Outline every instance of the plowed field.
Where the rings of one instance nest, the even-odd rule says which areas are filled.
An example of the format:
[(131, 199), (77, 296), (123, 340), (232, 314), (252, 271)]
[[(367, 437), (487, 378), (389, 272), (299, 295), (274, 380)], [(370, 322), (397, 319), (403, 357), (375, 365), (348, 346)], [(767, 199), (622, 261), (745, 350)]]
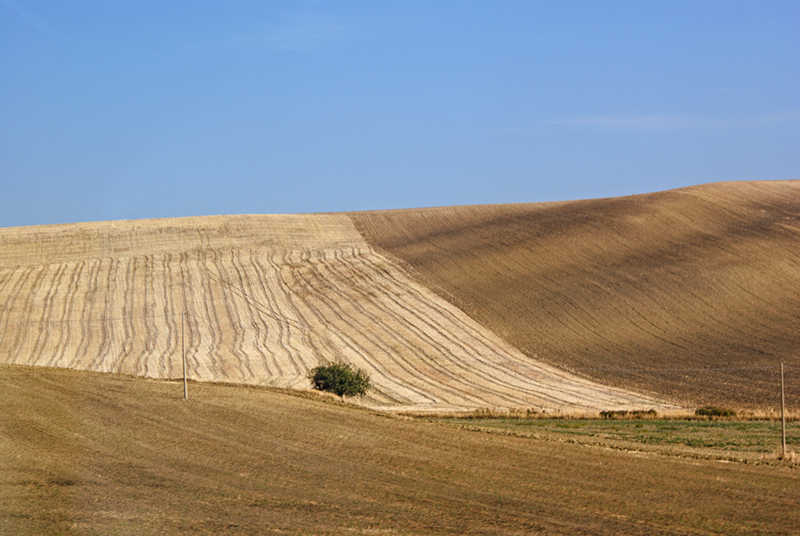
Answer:
[(800, 404), (800, 192), (800, 181), (781, 182), (723, 183), (630, 197), (557, 203), (454, 207), (358, 213), (350, 217), (369, 244), (388, 256), (405, 262), (419, 280), (529, 357), (595, 380), (625, 388), (654, 391), (663, 397), (695, 404), (716, 404), (764, 408), (780, 406), (779, 362), (787, 363), (787, 402)]
[(414, 411), (486, 408), (530, 408), (540, 410), (585, 410), (662, 407), (655, 399), (584, 380), (526, 356), (409, 276), (398, 264), (377, 253), (364, 241), (346, 215), (309, 215), (301, 216), (241, 216), (99, 223), (0, 229), (0, 360), (5, 363), (67, 368), (159, 378), (181, 378), (184, 351), (190, 379), (308, 389), (308, 371), (319, 364), (341, 360), (367, 370), (374, 386), (363, 403), (377, 408)]

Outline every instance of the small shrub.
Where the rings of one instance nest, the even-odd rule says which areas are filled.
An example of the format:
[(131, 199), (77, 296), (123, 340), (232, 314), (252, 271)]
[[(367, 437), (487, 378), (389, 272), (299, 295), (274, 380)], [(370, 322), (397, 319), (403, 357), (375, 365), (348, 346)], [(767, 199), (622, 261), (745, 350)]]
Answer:
[(734, 410), (712, 406), (705, 406), (707, 407), (702, 407), (695, 410), (695, 415), (699, 416), (716, 417), (735, 417), (736, 413)]
[(355, 369), (349, 365), (344, 363), (334, 363), (329, 365), (316, 367), (310, 371), (309, 378), (312, 383), (312, 388), (317, 390), (331, 392), (341, 396), (363, 396), (370, 387), (370, 380), (366, 372), (360, 369)]

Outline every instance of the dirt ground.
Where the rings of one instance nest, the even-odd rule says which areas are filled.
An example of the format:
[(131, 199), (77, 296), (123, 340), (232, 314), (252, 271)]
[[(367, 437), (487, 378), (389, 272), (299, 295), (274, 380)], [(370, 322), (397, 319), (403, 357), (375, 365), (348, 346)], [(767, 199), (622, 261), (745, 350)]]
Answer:
[(94, 223), (0, 229), (0, 363), (61, 367), (162, 378), (180, 378), (184, 346), (190, 379), (308, 389), (307, 371), (320, 364), (341, 360), (368, 371), (374, 386), (364, 404), (397, 411), (490, 408), (589, 410), (712, 405), (768, 411), (780, 406), (779, 363), (786, 363), (786, 399), (791, 407), (800, 403), (800, 181), (713, 184), (631, 197), (556, 203), (437, 208), (345, 214), (230, 216)]
[(277, 390), (191, 383), (187, 402), (180, 383), (49, 368), (0, 366), (0, 534), (378, 534), (666, 534), (792, 534), (800, 524), (800, 472), (789, 467), (724, 463), (468, 431), (431, 423), (390, 417), (314, 395), (291, 395)]
[(401, 267), (370, 249), (346, 215), (239, 216), (61, 225), (0, 230), (0, 362), (110, 372), (165, 379), (182, 377), (183, 353), (190, 379), (309, 389), (308, 371), (319, 365), (342, 360), (368, 372), (373, 386), (363, 403), (373, 408), (438, 411), (504, 407), (557, 411), (565, 409), (595, 410), (661, 407), (665, 404), (652, 397), (594, 383), (530, 359), (410, 276)]
[(800, 226), (800, 181), (711, 184), (666, 192), (617, 198), (556, 203), (455, 207), (367, 212), (350, 215), (356, 226), (371, 246), (407, 264), (415, 277), (530, 357), (598, 381), (650, 393), (690, 405), (715, 405), (766, 409), (780, 407), (779, 363), (787, 363), (787, 402), (800, 405)]

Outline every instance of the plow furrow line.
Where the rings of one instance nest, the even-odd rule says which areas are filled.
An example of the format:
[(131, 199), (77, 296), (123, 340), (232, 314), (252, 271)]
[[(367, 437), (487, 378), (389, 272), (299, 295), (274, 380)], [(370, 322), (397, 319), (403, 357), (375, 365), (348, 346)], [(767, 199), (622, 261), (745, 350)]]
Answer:
[[(248, 276), (253, 294), (261, 298), (254, 298), (259, 308), (251, 312), (253, 321), (263, 328), (263, 335), (259, 332), (260, 337), (255, 340), (258, 346), (262, 348), (266, 368), (272, 376), (281, 377), (288, 373), (288, 369), (294, 369), (294, 374), (298, 376), (301, 372), (292, 358), (293, 350), (291, 336), (291, 328), (284, 322), (275, 320), (279, 318), (278, 299), (278, 293), (282, 293), (283, 287), (282, 282), (275, 276), (277, 272), (272, 270), (267, 272), (260, 262), (259, 255), (250, 249), (249, 254), (250, 263), (244, 268), (248, 271)], [(284, 315), (290, 314), (287, 306)], [(270, 256), (272, 251), (267, 251), (265, 255)]]
[[(421, 331), (404, 336), (403, 331), (408, 331), (408, 326), (417, 323), (425, 323), (429, 320), (421, 316), (415, 311), (404, 309), (399, 310), (393, 306), (378, 305), (378, 315), (369, 311), (376, 300), (372, 296), (387, 295), (386, 290), (377, 286), (373, 287), (375, 291), (365, 289), (360, 285), (347, 286), (347, 291), (360, 293), (360, 298), (353, 299), (341, 292), (337, 292), (343, 300), (349, 300), (359, 317), (363, 317), (369, 321), (374, 322), (375, 326), (417, 358), (426, 368), (422, 370), (415, 368), (417, 376), (429, 377), (434, 376), (449, 378), (446, 383), (441, 380), (435, 381), (441, 387), (445, 387), (452, 394), (459, 394), (458, 390), (452, 390), (453, 383), (458, 382), (458, 378), (450, 372), (446, 366), (442, 366), (441, 360), (431, 358), (428, 354), (438, 354), (449, 360), (454, 359), (449, 350)], [(339, 257), (339, 263), (325, 265), (324, 269), (329, 270), (335, 276), (326, 278), (332, 280), (340, 279), (354, 281), (363, 281), (371, 267), (373, 271), (375, 266), (367, 266), (366, 270), (362, 267), (356, 268), (351, 266), (347, 276), (337, 273), (337, 267), (350, 263), (343, 257)], [(362, 331), (369, 332), (369, 325), (362, 325)], [(478, 398), (473, 403), (486, 401)], [(383, 348), (389, 353), (391, 346)], [(426, 351), (424, 346), (429, 346), (431, 351)], [(400, 352), (401, 357), (406, 352)]]
[[(556, 369), (551, 369), (539, 366), (525, 358), (517, 359), (511, 359), (506, 355), (501, 359), (493, 349), (501, 345), (501, 340), (479, 349), (491, 358), (479, 361), (481, 365), (487, 366), (490, 371), (482, 379), (508, 374), (508, 367), (499, 367), (498, 362), (511, 363), (526, 370), (528, 374), (513, 373), (511, 381), (506, 375), (501, 385), (514, 386), (514, 392), (518, 394), (526, 392), (544, 401), (565, 403), (579, 400), (589, 405), (595, 404), (597, 400), (592, 400), (598, 393), (590, 393), (596, 386), (586, 391), (590, 384), (583, 381), (576, 382), (574, 377)], [(617, 400), (625, 397), (624, 391), (606, 388), (605, 394)], [(433, 301), (419, 297), (414, 301), (422, 307), (432, 307)], [(403, 290), (410, 294), (416, 292), (415, 287), (402, 286)], [(532, 382), (530, 373), (534, 371), (542, 382)], [(389, 287), (379, 282), (373, 286), (382, 290)], [(462, 329), (466, 329), (465, 322), (454, 319)], [(465, 337), (457, 336), (453, 337), (458, 345)], [(469, 352), (476, 351), (476, 347), (469, 347)], [(483, 340), (478, 336), (477, 341), (483, 344)], [(442, 309), (438, 307), (436, 311), (442, 313)], [(554, 390), (560, 393), (556, 397)], [(389, 294), (390, 300), (395, 298)]]
[[(65, 289), (61, 282), (68, 277), (69, 265), (59, 265), (51, 284), (45, 289), (45, 305), (40, 318), (41, 324), (35, 334), (36, 337), (31, 350), (30, 358), (34, 364), (44, 358), (47, 365), (53, 361), (55, 357), (44, 357), (44, 350), (51, 338), (56, 340), (53, 353), (57, 352), (58, 344), (64, 335), (64, 327), (60, 320), (64, 318), (66, 314), (67, 297), (69, 296), (69, 288), (75, 279), (70, 280)], [(65, 299), (57, 299), (64, 289)], [(61, 311), (60, 317), (55, 311), (60, 305)], [(51, 327), (54, 336), (50, 337), (51, 331)], [(46, 324), (49, 329), (43, 329)]]
[[(208, 268), (208, 252), (204, 252), (200, 269), (201, 276), (202, 302), (204, 317), (210, 323), (207, 332), (210, 337), (207, 354), (208, 365), (204, 367), (200, 361), (195, 355), (196, 370), (199, 375), (198, 379), (211, 379), (216, 378), (228, 380), (218, 349), (221, 348), (222, 344), (225, 339), (217, 313), (215, 291), (214, 282), (216, 278)], [(210, 252), (213, 257), (215, 254)]]
[[(498, 348), (503, 344), (500, 340), (489, 346), (473, 334), (468, 326), (469, 322), (462, 320), (456, 320), (458, 328), (470, 334), (453, 337), (455, 344), (461, 346), (462, 354), (471, 357), (469, 364), (484, 373), (475, 378), (475, 382), (489, 382), (495, 384), (499, 389), (509, 390), (512, 386), (515, 393), (527, 393), (538, 397), (542, 395), (542, 390), (537, 388), (537, 384), (552, 377), (552, 372), (541, 368), (536, 371), (539, 382), (535, 382), (530, 373), (532, 372), (529, 360), (512, 358), (509, 354), (500, 357), (497, 352)], [(438, 333), (443, 333), (445, 324), (436, 325), (431, 314), (425, 317), (430, 324), (436, 326)], [(465, 377), (469, 378), (473, 373), (468, 365), (463, 364)], [(477, 346), (468, 346), (462, 343), (466, 340), (473, 340)], [(419, 301), (426, 306), (430, 306), (432, 302), (426, 301)], [(526, 370), (527, 374), (518, 373), (517, 368)], [(435, 312), (442, 312), (440, 308)]]
[[(76, 284), (74, 291), (69, 298), (69, 305), (65, 310), (64, 320), (74, 316), (83, 319), (92, 318), (91, 314), (96, 287), (99, 267), (99, 261), (91, 261), (86, 265), (80, 266), (80, 271), (87, 270), (88, 274), (85, 278), (81, 278), (79, 273), (75, 274)], [(78, 340), (72, 342), (70, 350), (69, 344), (65, 344), (65, 348), (61, 353), (60, 359), (67, 364), (58, 366), (69, 368), (75, 368), (79, 366), (85, 366), (84, 359), (88, 357), (89, 347), (93, 339), (93, 329), (86, 326), (84, 322), (80, 322)], [(72, 335), (72, 329), (67, 329), (68, 342)]]
[[(225, 381), (308, 389), (308, 372), (319, 364), (341, 360), (367, 370), (374, 386), (364, 403), (385, 409), (411, 407), (434, 409), (581, 407), (625, 407), (645, 400), (629, 393), (599, 386), (531, 360), (427, 288), (414, 281), (404, 267), (378, 254), (355, 235), (336, 239), (336, 246), (317, 246), (309, 235), (301, 247), (279, 247), (264, 238), (256, 248), (226, 241), (221, 231), (211, 227), (181, 234), (187, 242), (183, 251), (158, 246), (146, 254), (147, 236), (138, 236), (126, 247), (138, 253), (127, 257), (72, 260), (57, 264), (0, 271), (0, 292), (9, 297), (0, 311), (0, 347), (9, 354), (8, 361), (173, 379), (182, 376), (181, 347), (185, 347), (189, 378), (205, 381)], [(5, 320), (14, 316), (24, 321), (13, 327)], [(526, 257), (519, 257), (517, 269), (522, 273)], [(575, 317), (591, 314), (576, 307)], [(187, 311), (182, 342), (182, 311)], [(574, 327), (581, 319), (565, 319)], [(341, 228), (356, 233), (349, 223)]]
[[(233, 261), (236, 267), (240, 284), (242, 288), (242, 296), (248, 324), (252, 329), (251, 341), (247, 344), (256, 353), (259, 372), (253, 371), (253, 377), (259, 377), (282, 376), (281, 369), (274, 364), (278, 363), (273, 359), (273, 367), (270, 366), (269, 357), (266, 351), (270, 331), (267, 323), (259, 313), (259, 309), (264, 309), (263, 300), (256, 296), (256, 287), (253, 282), (251, 275), (238, 257), (234, 256)], [(250, 258), (248, 263), (252, 265), (252, 252), (248, 252)]]
[[(165, 322), (167, 330), (167, 338), (165, 346), (159, 358), (164, 375), (168, 378), (178, 378), (180, 373), (179, 366), (172, 357), (177, 354), (180, 342), (180, 328), (178, 323), (182, 321), (182, 316), (177, 317), (174, 315), (165, 315)], [(162, 300), (164, 304), (164, 311), (167, 312), (171, 311), (175, 312), (182, 311), (182, 308), (177, 307), (175, 303), (175, 286), (174, 281), (176, 277), (172, 255), (167, 254), (162, 256), (162, 261), (161, 266), (164, 276), (165, 283), (162, 287)], [(179, 261), (176, 266), (180, 276), (181, 265)]]
[[(553, 384), (546, 388), (543, 383), (532, 381), (530, 374), (521, 375), (513, 366), (509, 368), (508, 363), (527, 369), (531, 373), (531, 367), (519, 359), (515, 363), (507, 356), (501, 357), (480, 339), (471, 340), (468, 322), (454, 318), (457, 328), (450, 327), (448, 343), (455, 344), (456, 348), (452, 350), (439, 347), (440, 354), (446, 357), (447, 366), (458, 372), (453, 375), (455, 384), (459, 384), (463, 390), (480, 391), (492, 397), (497, 405), (522, 404), (525, 398), (530, 406), (531, 397), (540, 401), (565, 403), (579, 400), (585, 403), (593, 396), (586, 391), (588, 384), (570, 380), (564, 382), (563, 374), (555, 375), (541, 368), (537, 372), (541, 380), (550, 382), (555, 378), (559, 393), (554, 393)], [(362, 269), (356, 273), (362, 279), (369, 279), (369, 283), (361, 289), (362, 294), (365, 288), (374, 289), (392, 303), (388, 308), (386, 304), (380, 305), (380, 311), (395, 311), (398, 307), (406, 313), (397, 317), (400, 323), (407, 322), (416, 333), (414, 337), (422, 337), (434, 341), (446, 333), (433, 316), (445, 314), (441, 308), (434, 308), (434, 314), (423, 315), (415, 308), (422, 307), (431, 307), (432, 300), (418, 299), (411, 305), (401, 303), (393, 296), (400, 293), (387, 282), (372, 280), (378, 272), (381, 277), (392, 277), (383, 271)], [(434, 326), (436, 335), (427, 335), (424, 330), (416, 330), (417, 325)], [(335, 270), (340, 268), (344, 263), (328, 264), (325, 269)], [(360, 263), (368, 262), (362, 257), (357, 257)], [(614, 398), (619, 398), (620, 392), (616, 392)], [(462, 342), (469, 341), (471, 346)]]
[[(26, 301), (30, 296), (30, 291), (25, 292), (26, 284), (34, 271), (42, 271), (42, 268), (31, 267), (14, 270), (13, 286), (10, 290), (10, 299), (5, 305), (8, 312), (3, 324), (4, 328), (2, 338), (3, 344), (11, 363), (20, 363), (21, 358), (27, 360), (27, 356), (22, 356), (20, 350), (23, 346), (23, 341), (29, 337), (27, 321), (27, 315), (31, 314), (31, 310), (26, 303), (21, 306), (16, 305), (19, 301), (19, 297), (23, 296)], [(5, 335), (11, 331), (14, 336), (10, 338)]]
[[(390, 345), (385, 344), (371, 333), (376, 326), (357, 326), (340, 309), (340, 303), (335, 303), (323, 294), (315, 291), (308, 280), (302, 279), (314, 300), (305, 297), (302, 302), (311, 312), (317, 323), (321, 325), (329, 337), (336, 337), (352, 352), (351, 359), (355, 358), (355, 364), (359, 366), (367, 365), (367, 369), (371, 371), (384, 372), (377, 377), (377, 382), (387, 382), (394, 387), (385, 386), (390, 392), (402, 394), (403, 398), (412, 397), (433, 403), (434, 399), (423, 389), (416, 387), (401, 379), (404, 376), (413, 377), (415, 373), (420, 381), (432, 387), (436, 386), (429, 377), (413, 367), (404, 357), (401, 352), (393, 351)], [(296, 272), (295, 277), (303, 278), (302, 274)], [(376, 359), (376, 355), (381, 355), (385, 359)], [(366, 348), (364, 344), (368, 344), (373, 350)], [(343, 297), (340, 301), (348, 303)]]
[[(432, 369), (448, 378), (447, 386), (461, 386), (454, 392), (476, 391), (485, 394), (487, 382), (496, 386), (501, 390), (488, 390), (491, 396), (502, 398), (509, 402), (519, 401), (506, 398), (502, 392), (506, 386), (496, 380), (492, 373), (479, 375), (464, 363), (464, 358), (476, 349), (467, 347), (461, 343), (466, 333), (463, 325), (454, 321), (447, 339), (440, 330), (432, 317), (395, 299), (392, 294), (397, 292), (397, 287), (391, 288), (388, 282), (380, 282), (366, 287), (354, 286), (354, 290), (360, 290), (362, 296), (368, 297), (370, 292), (376, 293), (384, 298), (378, 308), (378, 314), (371, 313), (363, 306), (358, 306), (361, 313), (372, 318), (378, 323), (382, 315), (385, 329), (390, 330), (395, 338), (402, 340), (406, 348), (418, 354), (419, 359)], [(432, 359), (422, 348), (413, 346), (415, 340), (431, 346), (431, 354), (438, 355), (440, 359)], [(355, 272), (362, 281), (377, 271), (363, 268)], [(388, 327), (385, 319), (391, 314), (393, 328)], [(489, 403), (486, 399), (480, 398), (470, 402)], [(447, 340), (451, 346), (439, 343), (438, 340)], [(369, 300), (357, 300), (368, 305), (373, 305)], [(328, 266), (327, 269), (336, 270), (336, 266)], [(402, 331), (407, 331), (409, 335), (402, 335)]]
[[(230, 353), (232, 358), (225, 361), (230, 364), (231, 360), (238, 369), (240, 379), (254, 376), (243, 344), (244, 338), (242, 320), (239, 314), (239, 307), (237, 306), (230, 277), (227, 272), (226, 265), (231, 264), (226, 262), (220, 257), (215, 258), (215, 268), (220, 277), (220, 292), (224, 309), (223, 313), (227, 320), (231, 334)], [(234, 262), (232, 251), (226, 251), (231, 257), (230, 263)]]
[[(281, 375), (285, 374), (284, 369), (292, 369), (295, 375), (305, 375), (308, 370), (307, 366), (295, 357), (300, 355), (304, 337), (303, 332), (306, 328), (302, 322), (299, 312), (291, 301), (290, 295), (286, 284), (281, 275), (281, 271), (273, 257), (277, 253), (270, 249), (260, 256), (252, 253), (254, 276), (259, 283), (267, 305), (263, 307), (267, 310), (269, 318), (275, 326), (275, 349), (271, 351), (271, 355), (277, 368)], [(297, 337), (301, 338), (296, 347), (292, 331), (297, 331)], [(266, 267), (262, 262), (262, 258), (266, 259)], [(265, 325), (271, 325), (265, 319)], [(286, 321), (279, 321), (282, 317)]]
[[(403, 360), (403, 377), (397, 380), (410, 385), (424, 379), (443, 392), (443, 399), (438, 402), (454, 403), (457, 399), (461, 399), (461, 403), (480, 404), (488, 403), (480, 393), (473, 391), (470, 397), (464, 397), (464, 391), (456, 388), (458, 382), (446, 366), (442, 366), (443, 359), (431, 357), (435, 355), (444, 356), (451, 352), (431, 339), (408, 331), (406, 327), (410, 315), (417, 322), (425, 323), (427, 319), (417, 316), (411, 311), (399, 310), (384, 302), (378, 303), (377, 298), (385, 293), (380, 288), (366, 289), (359, 285), (351, 285), (347, 290), (361, 294), (352, 298), (359, 316), (373, 322), (397, 344), (383, 348), (387, 353)], [(365, 274), (375, 270), (375, 266), (369, 264), (366, 269), (361, 267), (348, 270), (347, 280), (362, 281), (366, 278)], [(346, 262), (343, 257), (340, 263), (326, 265), (325, 268), (335, 272), (337, 267)], [(404, 356), (410, 352), (415, 358), (413, 362)], [(362, 329), (369, 330), (369, 324)]]

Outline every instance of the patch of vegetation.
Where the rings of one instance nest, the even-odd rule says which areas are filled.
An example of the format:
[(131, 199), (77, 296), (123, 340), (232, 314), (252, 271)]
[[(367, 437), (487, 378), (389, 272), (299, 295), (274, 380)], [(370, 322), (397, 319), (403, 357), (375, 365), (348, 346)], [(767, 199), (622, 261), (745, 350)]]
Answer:
[[(501, 410), (485, 408), (480, 408), (464, 415), (458, 414), (459, 418), (470, 419), (518, 419), (522, 420), (534, 418), (540, 414), (535, 410), (531, 409), (523, 410), (513, 409), (505, 410)], [(410, 415), (413, 416), (413, 411)]]
[(695, 415), (699, 416), (716, 417), (735, 417), (736, 413), (733, 409), (721, 408), (714, 406), (707, 406), (696, 409)]
[(648, 410), (639, 410), (629, 411), (623, 410), (611, 411), (613, 410), (605, 411), (601, 411), (600, 414), (601, 418), (606, 419), (644, 419), (646, 418), (653, 419), (657, 417), (657, 412), (653, 409)]
[(317, 390), (331, 392), (340, 396), (363, 396), (370, 387), (370, 380), (366, 372), (360, 369), (355, 368), (345, 363), (338, 362), (329, 365), (319, 366), (311, 370), (309, 377), (312, 383), (312, 387)]
[[(635, 444), (666, 447), (671, 446), (710, 449), (718, 453), (722, 451), (738, 453), (745, 455), (769, 455), (775, 452), (780, 443), (780, 421), (748, 421), (724, 420), (691, 417), (687, 419), (675, 420), (652, 418), (634, 419), (630, 418), (612, 419), (577, 419), (572, 421), (560, 419), (441, 419), (441, 421), (486, 430), (506, 430), (511, 433), (525, 435), (529, 433), (575, 438), (581, 441), (623, 441)], [(787, 445), (794, 446), (800, 444), (800, 421), (787, 422)]]
[[(800, 520), (796, 497), (797, 472), (752, 465), (735, 469), (697, 457), (692, 463), (675, 463), (658, 456), (583, 447), (584, 436), (558, 445), (388, 418), (341, 404), (326, 404), (279, 389), (196, 382), (193, 401), (187, 407), (175, 382), (39, 367), (0, 365), (0, 405), (3, 409), (3, 439), (0, 443), (0, 534), (167, 534), (245, 536), (275, 532), (298, 534), (351, 534), (375, 532), (465, 534), (589, 533), (599, 536), (654, 533), (747, 535), (796, 533)], [(700, 430), (762, 430), (771, 453), (780, 437), (780, 422), (670, 421), (670, 427)], [(658, 427), (660, 420), (583, 420), (586, 427), (630, 429)], [(508, 420), (514, 426), (527, 423), (539, 434), (541, 424), (570, 434), (579, 430), (554, 428), (565, 419)], [(786, 432), (790, 446), (800, 445), (800, 419)], [(75, 452), (92, 452), (75, 464)], [(464, 419), (463, 424), (475, 428), (480, 421)], [(754, 499), (766, 507), (753, 508)]]

